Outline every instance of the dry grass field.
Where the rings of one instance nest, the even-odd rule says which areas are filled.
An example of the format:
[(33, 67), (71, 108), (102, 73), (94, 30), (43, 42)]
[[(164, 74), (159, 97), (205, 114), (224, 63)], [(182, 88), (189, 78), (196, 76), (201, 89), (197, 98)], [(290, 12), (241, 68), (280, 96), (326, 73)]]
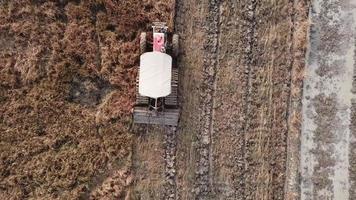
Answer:
[(137, 71), (139, 51), (138, 45), (139, 35), (142, 30), (149, 30), (149, 24), (153, 21), (170, 19), (171, 15), (171, 3), (166, 1), (142, 1), (134, 0), (119, 2), (108, 0), (99, 0), (83, 1), (77, 0), (39, 1), (22, 1), (0, 1), (0, 141), (0, 199), (86, 199), (90, 197), (94, 199), (106, 198), (128, 198), (129, 188), (132, 182), (131, 161), (133, 136), (130, 132), (131, 110), (135, 96), (135, 79)]

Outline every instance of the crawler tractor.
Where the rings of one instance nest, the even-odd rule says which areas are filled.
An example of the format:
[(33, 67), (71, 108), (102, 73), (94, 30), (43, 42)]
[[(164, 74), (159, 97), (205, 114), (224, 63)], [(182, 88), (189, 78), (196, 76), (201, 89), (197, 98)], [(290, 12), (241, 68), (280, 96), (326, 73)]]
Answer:
[(146, 33), (144, 31), (140, 36), (140, 64), (138, 77), (136, 81), (136, 102), (133, 113), (134, 123), (139, 124), (154, 124), (172, 126), (177, 126), (179, 117), (178, 96), (178, 70), (176, 60), (179, 51), (178, 34), (173, 34), (168, 32), (168, 28), (165, 23), (157, 22), (152, 25), (153, 31), (153, 39), (149, 41)]

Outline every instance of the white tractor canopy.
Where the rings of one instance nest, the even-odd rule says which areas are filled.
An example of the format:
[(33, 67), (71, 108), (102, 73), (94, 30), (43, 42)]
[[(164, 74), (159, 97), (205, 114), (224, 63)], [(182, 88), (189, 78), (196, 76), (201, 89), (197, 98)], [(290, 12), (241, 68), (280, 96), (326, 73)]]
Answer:
[(159, 52), (148, 52), (141, 55), (140, 60), (139, 83), (139, 95), (146, 96), (152, 98), (156, 98), (168, 96), (171, 92), (171, 87), (172, 57), (167, 54)]

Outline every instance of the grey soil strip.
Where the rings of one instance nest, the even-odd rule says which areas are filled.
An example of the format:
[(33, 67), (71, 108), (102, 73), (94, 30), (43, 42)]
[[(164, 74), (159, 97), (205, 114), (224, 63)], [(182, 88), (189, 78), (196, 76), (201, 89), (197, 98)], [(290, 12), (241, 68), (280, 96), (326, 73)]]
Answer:
[(307, 76), (305, 80), (303, 99), (303, 117), (302, 132), (301, 155), (301, 174), (302, 178), (301, 189), (301, 199), (330, 199), (345, 200), (350, 199), (350, 179), (349, 175), (350, 163), (349, 148), (350, 144), (351, 110), (351, 99), (355, 96), (351, 93), (352, 85), (352, 77), (354, 65), (354, 39), (356, 31), (355, 26), (355, 19), (356, 9), (351, 0), (342, 1), (338, 0), (328, 1), (314, 0), (310, 16), (312, 24), (310, 32), (310, 40), (306, 71)]
[[(350, 198), (348, 199), (356, 199), (356, 98), (352, 98), (351, 113), (351, 125), (350, 127), (351, 131), (350, 140), (349, 161), (349, 170), (350, 188), (349, 190), (350, 194)], [(352, 91), (355, 96), (356, 92), (356, 31), (355, 29), (354, 40), (354, 60), (353, 58), (354, 63), (353, 76)], [(356, 14), (354, 14), (354, 22), (356, 22)], [(355, 9), (356, 5), (356, 2), (354, 2), (353, 6)], [(356, 27), (353, 28), (356, 29)]]
[(211, 171), (211, 144), (213, 125), (213, 116), (214, 98), (216, 83), (216, 76), (218, 64), (219, 37), (220, 15), (220, 0), (213, 0), (209, 2), (209, 14), (206, 22), (208, 27), (207, 34), (206, 43), (204, 46), (205, 50), (203, 72), (203, 78), (201, 98), (201, 106), (202, 126), (198, 138), (198, 145), (197, 149), (198, 155), (197, 161), (196, 178), (194, 189), (196, 195), (195, 199), (207, 199), (212, 188)]
[[(348, 199), (356, 199), (356, 99), (354, 96), (351, 101), (352, 101), (351, 110), (351, 125), (350, 127), (351, 131), (350, 140), (349, 161), (350, 186), (350, 198)], [(354, 30), (355, 30), (353, 38), (354, 38), (354, 58), (353, 60), (354, 64), (354, 69), (352, 85), (352, 92), (355, 96), (356, 92), (356, 29), (355, 24), (354, 26)], [(356, 3), (354, 0), (351, 4), (353, 9), (355, 10), (356, 5)], [(353, 15), (354, 17), (354, 23), (356, 23), (356, 16), (355, 11), (354, 11)]]
[(350, 155), (349, 159), (350, 165), (349, 171), (350, 171), (350, 196), (349, 200), (356, 199), (356, 99), (353, 99), (351, 111), (351, 135), (352, 133), (350, 140)]

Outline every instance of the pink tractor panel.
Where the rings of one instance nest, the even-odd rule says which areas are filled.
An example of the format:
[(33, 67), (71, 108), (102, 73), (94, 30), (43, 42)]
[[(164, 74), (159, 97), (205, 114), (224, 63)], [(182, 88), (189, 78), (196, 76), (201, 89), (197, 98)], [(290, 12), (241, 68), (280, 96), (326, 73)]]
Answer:
[(162, 51), (164, 48), (165, 41), (163, 40), (165, 40), (164, 33), (154, 33), (153, 38), (153, 51), (155, 51), (162, 52)]

